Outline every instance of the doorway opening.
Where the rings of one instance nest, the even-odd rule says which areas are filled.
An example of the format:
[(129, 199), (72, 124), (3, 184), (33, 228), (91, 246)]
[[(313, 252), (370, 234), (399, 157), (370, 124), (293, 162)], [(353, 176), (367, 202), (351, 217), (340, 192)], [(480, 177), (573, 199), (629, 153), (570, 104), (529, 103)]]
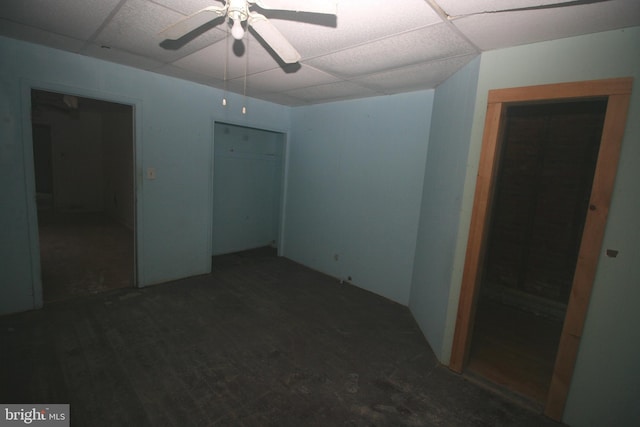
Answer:
[[(602, 243), (625, 125), (633, 79), (622, 78), (494, 90), (489, 91), (483, 139), (450, 364), (454, 372), (479, 371), (488, 378), (541, 403), (547, 416), (561, 420), (570, 386)], [(587, 135), (599, 135), (590, 144), (583, 141)], [(497, 357), (493, 366), (487, 361)], [(578, 126), (564, 126), (575, 121)]]
[(33, 151), (42, 289), (44, 304), (67, 299), (135, 285), (135, 237), (134, 127), (132, 106), (48, 91), (31, 89)]
[(607, 103), (606, 99), (507, 106), (504, 117), (504, 132), (487, 240), (486, 252), (480, 286), (467, 370), (524, 395), (543, 406), (548, 392), (569, 296), (589, 201)]
[(282, 201), (284, 190), (284, 160), (286, 135), (282, 133), (219, 122), (214, 123), (213, 197), (212, 256), (238, 252), (259, 248), (265, 248), (274, 254), (279, 250), (281, 237)]

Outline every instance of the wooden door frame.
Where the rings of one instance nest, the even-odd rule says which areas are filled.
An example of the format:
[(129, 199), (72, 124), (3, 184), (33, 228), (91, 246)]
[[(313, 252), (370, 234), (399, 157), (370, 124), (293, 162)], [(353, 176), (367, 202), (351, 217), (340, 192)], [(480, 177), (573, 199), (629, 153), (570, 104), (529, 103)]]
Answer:
[(487, 109), (468, 240), (451, 356), (449, 368), (461, 374), (468, 359), (478, 294), (483, 267), (496, 178), (503, 139), (505, 111), (509, 105), (600, 98), (608, 100), (590, 199), (571, 291), (544, 413), (552, 419), (561, 420), (569, 390), (587, 312), (589, 300), (599, 258), (614, 184), (621, 145), (624, 133), (633, 79), (628, 78), (610, 79), (491, 90), (488, 94)]

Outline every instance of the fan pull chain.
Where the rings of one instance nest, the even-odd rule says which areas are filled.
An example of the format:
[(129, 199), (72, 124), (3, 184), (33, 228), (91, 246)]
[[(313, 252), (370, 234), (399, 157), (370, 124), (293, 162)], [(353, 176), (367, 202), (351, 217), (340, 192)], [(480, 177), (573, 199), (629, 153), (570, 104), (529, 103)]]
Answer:
[(249, 36), (245, 37), (246, 48), (244, 53), (245, 57), (244, 64), (244, 86), (242, 90), (242, 95), (244, 99), (242, 101), (242, 114), (247, 114), (247, 70), (249, 67)]
[(227, 94), (228, 88), (227, 77), (228, 69), (229, 47), (229, 27), (227, 23), (226, 27), (225, 48), (225, 54), (224, 77), (224, 94), (222, 102), (222, 105), (225, 106), (227, 105)]
[(247, 113), (246, 102), (247, 75), (249, 56), (249, 40), (248, 35), (245, 39), (246, 43), (245, 56), (244, 80), (243, 91), (243, 98), (244, 96), (243, 102), (242, 113), (243, 115)]

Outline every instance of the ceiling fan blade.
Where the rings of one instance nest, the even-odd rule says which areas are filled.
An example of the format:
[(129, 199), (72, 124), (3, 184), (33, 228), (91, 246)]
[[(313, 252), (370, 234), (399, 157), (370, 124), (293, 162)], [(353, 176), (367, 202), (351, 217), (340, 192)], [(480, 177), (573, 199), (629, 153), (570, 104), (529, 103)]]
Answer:
[(160, 34), (168, 39), (176, 40), (182, 37), (209, 22), (219, 17), (226, 15), (227, 9), (227, 5), (223, 6), (211, 6), (200, 10), (174, 24), (160, 32)]
[(248, 23), (255, 31), (273, 50), (282, 60), (284, 62), (289, 64), (298, 62), (301, 57), (297, 51), (288, 41), (276, 27), (264, 16), (254, 12), (250, 12), (248, 20)]
[(249, 3), (255, 4), (261, 8), (267, 10), (285, 10), (301, 12), (337, 15), (337, 0), (248, 0)]

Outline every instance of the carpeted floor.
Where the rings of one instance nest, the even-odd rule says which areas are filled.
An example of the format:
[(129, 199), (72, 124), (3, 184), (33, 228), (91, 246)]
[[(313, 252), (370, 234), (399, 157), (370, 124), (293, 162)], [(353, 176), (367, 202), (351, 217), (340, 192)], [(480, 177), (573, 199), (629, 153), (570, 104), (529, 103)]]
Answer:
[(271, 250), (263, 249), (213, 258), (213, 274), (140, 289), (121, 289), (47, 305), (42, 310), (0, 317), (0, 403), (70, 403), (73, 426), (503, 426), (556, 426), (560, 425), (484, 389), (439, 365), (407, 308), (274, 255)]

